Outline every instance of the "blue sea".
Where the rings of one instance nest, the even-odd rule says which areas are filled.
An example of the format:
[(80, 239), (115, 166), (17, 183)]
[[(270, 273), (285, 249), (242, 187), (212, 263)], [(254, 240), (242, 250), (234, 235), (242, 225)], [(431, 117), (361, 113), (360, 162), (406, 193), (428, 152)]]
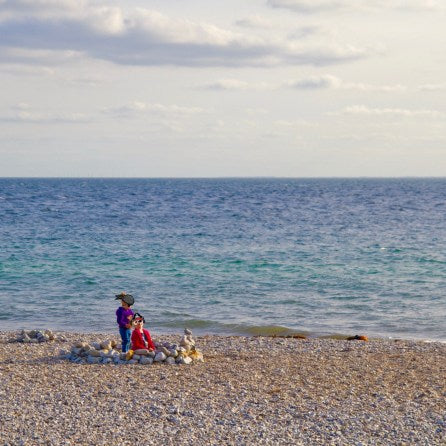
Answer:
[(0, 179), (0, 330), (42, 328), (71, 331), (117, 332), (115, 313), (118, 303), (113, 296), (124, 290), (135, 297), (134, 309), (144, 314), (148, 326), (155, 334), (179, 332), (187, 325), (197, 334), (282, 335), (299, 333), (314, 337), (353, 335), (446, 341), (446, 179), (23, 179)]

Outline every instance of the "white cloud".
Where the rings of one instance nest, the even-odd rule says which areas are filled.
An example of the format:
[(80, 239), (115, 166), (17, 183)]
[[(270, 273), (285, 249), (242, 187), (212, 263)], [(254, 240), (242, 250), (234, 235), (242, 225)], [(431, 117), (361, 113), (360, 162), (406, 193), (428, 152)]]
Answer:
[(246, 90), (265, 90), (272, 89), (275, 87), (263, 82), (251, 82), (243, 81), (235, 79), (220, 79), (215, 81), (209, 82), (198, 88), (212, 90), (223, 91), (227, 91), (231, 90), (235, 91)]
[(19, 103), (17, 106), (11, 107), (9, 112), (4, 115), (0, 115), (0, 122), (17, 123), (51, 124), (53, 123), (57, 124), (64, 123), (84, 123), (90, 121), (90, 117), (82, 113), (73, 113), (54, 111), (40, 111), (35, 109), (27, 103)]
[(35, 52), (45, 52), (50, 55), (56, 51), (76, 57), (83, 55), (93, 58), (107, 60), (117, 64), (150, 66), (155, 65), (212, 66), (272, 66), (282, 64), (301, 64), (324, 65), (360, 59), (368, 55), (368, 50), (350, 45), (342, 45), (334, 43), (313, 45), (289, 42), (277, 36), (273, 39), (230, 31), (211, 24), (195, 22), (185, 19), (172, 18), (159, 12), (146, 9), (124, 9), (120, 7), (102, 6), (99, 2), (87, 1), (50, 1), (38, 0), (31, 2), (26, 0), (6, 1), (0, 4), (0, 24), (2, 59), (24, 61), (28, 58), (32, 63)]
[(67, 50), (41, 49), (16, 47), (10, 47), (2, 46), (2, 42), (0, 40), (0, 63), (5, 64), (21, 64), (45, 66), (61, 65), (82, 59), (83, 53), (79, 51)]
[(354, 90), (368, 92), (401, 92), (406, 90), (406, 87), (398, 84), (396, 85), (376, 85), (364, 83), (359, 83), (345, 82), (335, 76), (327, 74), (326, 75), (314, 76), (309, 77), (287, 82), (286, 86), (293, 88), (305, 90), (327, 89), (331, 89)]
[(344, 108), (341, 112), (341, 114), (359, 115), (378, 116), (400, 117), (409, 118), (427, 118), (442, 119), (446, 118), (446, 114), (440, 111), (434, 110), (415, 110), (411, 109), (389, 108), (370, 108), (366, 106), (362, 105), (355, 105)]
[(436, 84), (427, 84), (421, 85), (417, 88), (422, 91), (442, 91), (446, 90), (446, 83), (440, 83)]
[(406, 11), (414, 10), (417, 11), (428, 11), (445, 8), (441, 1), (429, 0), (348, 0), (268, 0), (267, 4), (274, 8), (283, 8), (302, 13), (311, 13), (337, 11), (385, 11), (391, 9)]
[(408, 89), (404, 86), (399, 84), (393, 85), (377, 85), (362, 83), (346, 83), (342, 82), (338, 88), (349, 90), (355, 90), (367, 92), (402, 92)]
[(364, 83), (345, 82), (335, 76), (328, 74), (323, 75), (311, 76), (289, 81), (281, 85), (276, 85), (264, 82), (252, 82), (229, 78), (230, 79), (221, 79), (209, 82), (199, 87), (201, 89), (218, 90), (220, 91), (273, 90), (283, 87), (303, 90), (319, 90), (328, 89), (353, 90), (367, 92), (402, 92), (407, 90), (406, 87), (398, 84), (394, 85), (376, 85)]
[(245, 28), (271, 29), (273, 26), (272, 22), (268, 19), (264, 17), (258, 15), (255, 15), (247, 17), (238, 20), (234, 23), (238, 26)]
[(322, 75), (320, 76), (314, 76), (300, 79), (293, 81), (288, 82), (287, 85), (293, 88), (307, 90), (322, 89), (333, 88), (337, 88), (341, 85), (341, 81), (337, 77), (330, 75)]
[(131, 118), (143, 115), (144, 114), (153, 114), (165, 116), (184, 116), (193, 115), (204, 112), (204, 110), (198, 107), (187, 107), (174, 104), (170, 105), (165, 105), (157, 103), (148, 103), (140, 101), (135, 101), (124, 106), (105, 108), (102, 111), (103, 114), (115, 117), (122, 117)]
[(19, 123), (76, 123), (97, 122), (105, 117), (114, 119), (119, 118), (133, 119), (149, 116), (147, 115), (156, 116), (162, 118), (182, 118), (199, 114), (204, 112), (203, 108), (195, 107), (187, 107), (174, 104), (166, 105), (158, 103), (148, 103), (140, 101), (135, 101), (125, 105), (116, 107), (103, 108), (98, 112), (92, 112), (88, 114), (75, 112), (62, 112), (57, 110), (45, 109), (45, 110), (34, 107), (27, 103), (20, 103), (15, 106), (10, 107), (8, 112), (0, 116), (0, 122)]

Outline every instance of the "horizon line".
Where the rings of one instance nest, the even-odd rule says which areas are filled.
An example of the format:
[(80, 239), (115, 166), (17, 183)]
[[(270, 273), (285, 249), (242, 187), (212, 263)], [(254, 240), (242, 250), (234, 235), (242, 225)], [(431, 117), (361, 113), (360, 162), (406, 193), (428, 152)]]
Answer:
[(84, 179), (82, 180), (91, 179), (152, 179), (156, 180), (165, 179), (302, 179), (300, 180), (307, 179), (446, 179), (446, 175), (440, 176), (411, 175), (397, 176), (378, 176), (370, 175), (348, 176), (335, 175), (331, 176), (282, 176), (264, 175), (242, 176), (231, 176), (226, 176), (145, 176), (64, 176), (0, 176), (0, 179)]

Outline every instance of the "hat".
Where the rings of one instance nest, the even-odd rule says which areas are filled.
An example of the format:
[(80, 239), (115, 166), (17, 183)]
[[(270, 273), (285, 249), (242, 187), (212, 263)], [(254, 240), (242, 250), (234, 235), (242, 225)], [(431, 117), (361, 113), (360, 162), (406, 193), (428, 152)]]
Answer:
[(145, 318), (139, 313), (135, 313), (133, 317), (132, 321), (142, 320), (143, 323), (145, 323)]
[(119, 293), (121, 294), (115, 295), (116, 296), (115, 300), (121, 300), (128, 304), (130, 306), (134, 304), (134, 300), (133, 296), (124, 292)]

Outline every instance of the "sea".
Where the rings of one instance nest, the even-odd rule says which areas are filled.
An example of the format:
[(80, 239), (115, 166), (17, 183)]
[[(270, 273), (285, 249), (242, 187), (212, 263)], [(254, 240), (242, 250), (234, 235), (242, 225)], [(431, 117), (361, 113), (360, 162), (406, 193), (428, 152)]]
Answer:
[(336, 178), (110, 179), (80, 178), (74, 179), (2, 178), (0, 184), (0, 330), (44, 328), (64, 331), (117, 333), (115, 312), (119, 304), (114, 295), (124, 291), (135, 296), (134, 310), (143, 314), (148, 328), (155, 334), (180, 333), (187, 326), (197, 335), (212, 334), (252, 336), (301, 334), (311, 337), (340, 337), (358, 335), (381, 338), (446, 341), (446, 178), (346, 179)]

